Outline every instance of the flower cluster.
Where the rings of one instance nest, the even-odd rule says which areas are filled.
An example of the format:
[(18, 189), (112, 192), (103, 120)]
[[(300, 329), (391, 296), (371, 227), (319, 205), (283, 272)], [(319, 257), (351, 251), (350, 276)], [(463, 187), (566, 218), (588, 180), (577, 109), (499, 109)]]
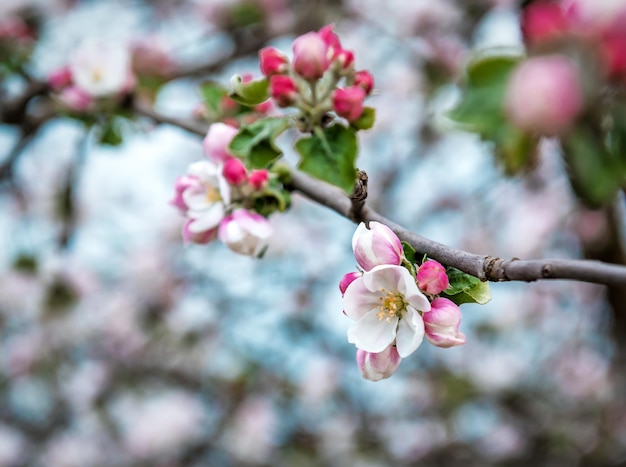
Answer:
[(228, 147), (238, 130), (224, 123), (216, 123), (211, 125), (203, 142), (203, 148), (208, 160), (198, 161), (189, 166), (188, 174), (178, 178), (175, 183), (175, 194), (170, 203), (186, 215), (187, 219), (183, 227), (182, 235), (185, 242), (204, 244), (218, 238), (232, 250), (245, 255), (258, 256), (264, 251), (272, 231), (267, 218), (254, 210), (258, 208), (257, 201), (262, 200), (271, 182), (268, 170), (264, 169), (248, 171), (242, 161), (232, 156)]
[(461, 312), (458, 306), (450, 300), (439, 296), (450, 284), (444, 267), (435, 260), (426, 260), (417, 268), (416, 275), (412, 272), (414, 267), (405, 257), (401, 241), (390, 228), (380, 223), (371, 221), (368, 229), (363, 222), (358, 226), (352, 241), (354, 254), (361, 271), (346, 274), (340, 283), (343, 300), (344, 313), (356, 322), (348, 329), (348, 340), (357, 346), (357, 364), (364, 378), (375, 381), (390, 377), (397, 369), (402, 358), (407, 357), (419, 347), (425, 337), (432, 344), (439, 347), (451, 347), (465, 343), (465, 335), (459, 331)]
[(511, 76), (507, 92), (506, 111), (509, 118), (514, 125), (527, 132), (549, 136), (560, 136), (571, 131), (576, 121), (585, 109), (586, 104), (593, 104), (595, 97), (585, 94), (604, 87), (604, 83), (621, 85), (626, 78), (626, 29), (622, 26), (626, 20), (626, 1), (600, 2), (589, 0), (534, 1), (523, 10), (522, 29), (531, 57), (521, 63)]
[(333, 25), (328, 25), (316, 32), (310, 32), (296, 38), (293, 43), (293, 59), (291, 60), (280, 51), (272, 47), (263, 48), (259, 51), (261, 72), (268, 78), (271, 97), (279, 107), (297, 107), (302, 115), (301, 122), (302, 130), (307, 131), (316, 126), (322, 125), (331, 111), (350, 122), (356, 122), (364, 112), (363, 104), (366, 97), (371, 94), (374, 84), (372, 74), (364, 70), (356, 71), (354, 65), (354, 55), (352, 51), (342, 48), (339, 38), (333, 31)]
[(131, 56), (129, 51), (125, 46), (89, 40), (83, 43), (74, 53), (67, 64), (51, 72), (48, 76), (48, 83), (53, 90), (58, 93), (58, 99), (64, 106), (73, 111), (80, 112), (94, 111), (98, 106), (98, 102), (110, 98), (121, 98), (135, 87), (136, 79), (131, 67)]

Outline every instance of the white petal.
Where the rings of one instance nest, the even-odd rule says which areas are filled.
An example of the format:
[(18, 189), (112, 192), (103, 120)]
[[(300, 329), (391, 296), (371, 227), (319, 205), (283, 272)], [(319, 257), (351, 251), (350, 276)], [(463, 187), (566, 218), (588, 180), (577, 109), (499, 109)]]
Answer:
[(424, 337), (424, 324), (422, 319), (418, 312), (409, 305), (404, 313), (402, 319), (399, 321), (396, 340), (396, 344), (398, 353), (402, 358), (405, 358), (416, 350), (422, 342)]
[(380, 300), (378, 299), (381, 295), (370, 292), (365, 286), (362, 277), (359, 277), (350, 284), (346, 290), (343, 299), (343, 308), (347, 316), (354, 320), (359, 320), (367, 313), (378, 308), (375, 308), (380, 305)]
[(218, 226), (218, 225), (224, 216), (224, 207), (219, 203), (215, 203), (207, 210), (200, 212), (189, 212), (189, 217), (194, 218), (195, 222), (190, 225), (189, 230), (196, 233), (210, 230)]
[(430, 311), (431, 307), (430, 303), (424, 294), (419, 289), (414, 278), (413, 278), (410, 273), (407, 275), (402, 275), (399, 279), (397, 286), (399, 290), (405, 298), (406, 302), (415, 309), (423, 312)]
[(372, 310), (364, 315), (362, 318), (351, 326), (348, 331), (348, 341), (356, 345), (357, 348), (370, 352), (379, 353), (386, 349), (394, 340), (396, 336), (396, 329), (398, 325), (398, 318), (392, 318), (389, 323), (385, 320), (379, 320), (376, 314), (378, 310)]
[(384, 288), (387, 292), (397, 291), (401, 275), (408, 275), (410, 281), (411, 276), (407, 269), (401, 266), (391, 265), (379, 265), (364, 273), (363, 278), (365, 286), (371, 291), (379, 291)]

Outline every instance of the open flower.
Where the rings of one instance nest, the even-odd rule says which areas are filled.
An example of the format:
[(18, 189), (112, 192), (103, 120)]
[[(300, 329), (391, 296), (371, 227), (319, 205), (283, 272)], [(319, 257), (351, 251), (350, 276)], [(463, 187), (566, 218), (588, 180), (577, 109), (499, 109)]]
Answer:
[(220, 168), (208, 161), (200, 161), (189, 165), (189, 176), (198, 182), (190, 183), (187, 188), (183, 190), (180, 196), (182, 200), (179, 204), (187, 207), (187, 217), (194, 221), (187, 224), (188, 235), (214, 230), (224, 218), (226, 205), (230, 202), (230, 191), (227, 183), (221, 174)]
[(382, 265), (365, 272), (362, 277), (355, 279), (346, 289), (343, 300), (343, 307), (347, 316), (356, 321), (348, 330), (348, 341), (355, 344), (357, 348), (374, 353), (382, 352), (395, 341), (399, 356), (405, 358), (418, 348), (424, 338), (424, 323), (419, 312), (428, 312), (431, 307), (429, 301), (418, 288), (410, 272), (402, 266), (390, 265)]

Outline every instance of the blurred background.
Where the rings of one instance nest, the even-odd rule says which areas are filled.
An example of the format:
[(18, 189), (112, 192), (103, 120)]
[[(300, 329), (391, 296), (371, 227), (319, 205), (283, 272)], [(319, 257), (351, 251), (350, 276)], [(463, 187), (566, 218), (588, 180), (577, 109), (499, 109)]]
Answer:
[[(626, 462), (626, 388), (617, 316), (626, 305), (609, 297), (603, 286), (563, 281), (492, 284), (493, 300), (485, 306), (462, 305), (466, 345), (445, 350), (425, 344), (405, 361), (391, 379), (374, 383), (362, 379), (345, 333), (351, 322), (344, 314), (337, 285), (343, 274), (356, 268), (350, 241), (356, 226), (332, 212), (295, 194), (291, 211), (271, 218), (275, 233), (262, 261), (234, 254), (221, 243), (184, 246), (179, 233), (184, 220), (170, 204), (174, 181), (193, 162), (204, 158), (199, 137), (173, 125), (158, 125), (142, 116), (125, 119), (115, 131), (120, 140), (108, 141), (84, 118), (56, 113), (40, 115), (35, 97), (25, 110), (39, 116), (36, 125), (26, 126), (5, 117), (0, 133), (0, 466), (76, 467), (97, 466), (487, 466), (618, 466)], [(507, 179), (492, 158), (490, 146), (474, 135), (453, 130), (443, 113), (459, 98), (458, 80), (471, 51), (495, 46), (523, 50), (516, 1), (488, 0), (325, 0), (3, 0), (0, 5), (0, 22), (18, 17), (34, 32), (19, 43), (29, 57), (0, 75), (0, 109), (62, 65), (87, 37), (120, 44), (157, 43), (165, 72), (151, 98), (159, 114), (189, 120), (200, 101), (197, 84), (208, 77), (227, 85), (232, 73), (259, 73), (256, 51), (268, 43), (289, 53), (293, 37), (332, 22), (345, 47), (355, 51), (357, 69), (370, 69), (375, 78), (376, 126), (360, 135), (359, 168), (368, 171), (372, 207), (411, 230), (456, 248), (508, 258), (599, 257), (611, 241), (606, 232), (625, 228), (622, 198), (617, 218), (581, 206), (571, 192), (555, 141), (542, 141), (536, 166), (525, 175)]]

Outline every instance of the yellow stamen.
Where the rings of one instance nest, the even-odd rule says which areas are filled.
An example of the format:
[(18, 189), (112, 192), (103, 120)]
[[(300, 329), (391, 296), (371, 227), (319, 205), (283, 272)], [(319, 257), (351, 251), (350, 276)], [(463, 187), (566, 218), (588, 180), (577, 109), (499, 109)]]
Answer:
[[(380, 308), (380, 311), (376, 315), (380, 321), (384, 319), (389, 323), (391, 319), (397, 316), (399, 318), (401, 317), (402, 313), (406, 307), (406, 304), (402, 296), (397, 292), (389, 292), (384, 295), (379, 297), (381, 304), (376, 308)], [(381, 292), (386, 293), (383, 288)]]
[(213, 203), (217, 202), (217, 201), (221, 200), (220, 192), (213, 187), (209, 185), (209, 186), (206, 187), (206, 198), (208, 202)]

